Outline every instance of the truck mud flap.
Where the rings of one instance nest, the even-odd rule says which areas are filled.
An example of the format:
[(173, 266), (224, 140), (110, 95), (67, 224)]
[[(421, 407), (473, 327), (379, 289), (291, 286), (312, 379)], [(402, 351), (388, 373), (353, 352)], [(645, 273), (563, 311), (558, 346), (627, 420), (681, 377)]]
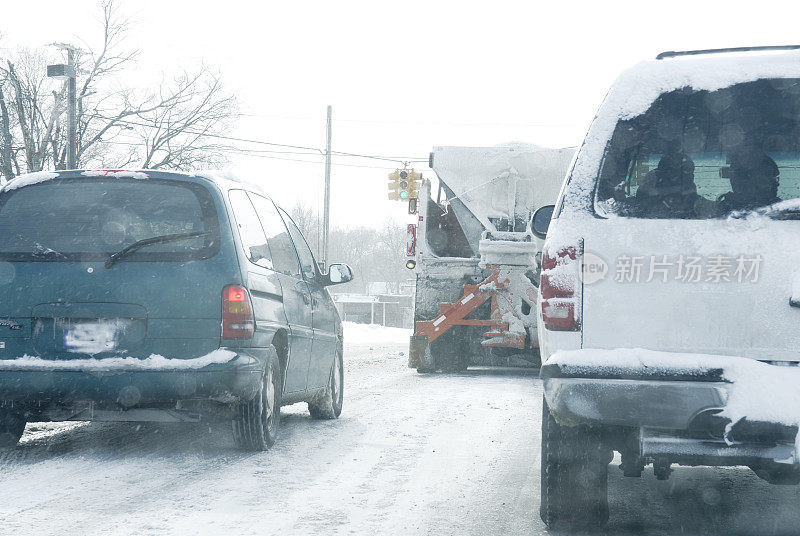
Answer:
[(430, 349), (428, 336), (424, 335), (412, 335), (410, 339), (409, 359), (408, 368), (425, 369), (429, 369), (433, 368), (433, 364)]

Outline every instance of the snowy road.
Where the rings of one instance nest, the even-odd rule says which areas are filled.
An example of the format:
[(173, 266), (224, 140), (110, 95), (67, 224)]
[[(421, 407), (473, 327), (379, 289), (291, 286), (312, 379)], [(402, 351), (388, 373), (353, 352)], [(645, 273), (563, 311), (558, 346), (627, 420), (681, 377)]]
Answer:
[[(279, 443), (268, 453), (248, 454), (235, 451), (227, 427), (191, 425), (69, 424), (29, 426), (19, 448), (0, 455), (0, 534), (372, 534), (546, 534), (538, 516), (540, 381), (533, 376), (512, 372), (472, 371), (466, 374), (421, 376), (405, 367), (404, 345), (390, 344), (379, 346), (351, 346), (346, 349), (346, 394), (344, 414), (338, 421), (312, 422), (302, 404), (286, 408)], [(760, 481), (748, 469), (678, 469), (670, 482), (656, 482), (649, 471), (641, 480), (623, 478), (617, 467), (611, 467), (610, 492), (612, 515), (608, 531), (612, 534), (779, 534), (794, 533), (800, 525), (797, 487), (773, 487)]]

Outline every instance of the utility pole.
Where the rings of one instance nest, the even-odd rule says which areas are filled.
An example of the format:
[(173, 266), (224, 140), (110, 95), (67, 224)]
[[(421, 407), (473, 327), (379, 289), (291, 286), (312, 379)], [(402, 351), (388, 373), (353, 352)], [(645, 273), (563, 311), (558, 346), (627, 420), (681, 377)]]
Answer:
[(71, 47), (67, 49), (68, 55), (68, 64), (71, 75), (68, 79), (68, 160), (67, 165), (68, 169), (77, 169), (77, 140), (76, 99), (76, 81), (75, 54), (75, 49)]
[(69, 44), (57, 43), (51, 44), (67, 52), (68, 61), (66, 65), (62, 64), (47, 65), (47, 76), (58, 79), (67, 80), (68, 119), (67, 140), (67, 161), (66, 166), (69, 170), (77, 168), (77, 122), (76, 115), (77, 99), (76, 80), (77, 74), (75, 62), (75, 56), (76, 48)]
[(327, 136), (326, 151), (325, 174), (324, 206), (323, 225), (323, 241), (321, 254), (323, 267), (327, 267), (329, 248), (328, 240), (329, 228), (330, 206), (330, 184), (331, 162), (331, 144), (332, 122), (332, 107), (328, 104), (327, 111)]

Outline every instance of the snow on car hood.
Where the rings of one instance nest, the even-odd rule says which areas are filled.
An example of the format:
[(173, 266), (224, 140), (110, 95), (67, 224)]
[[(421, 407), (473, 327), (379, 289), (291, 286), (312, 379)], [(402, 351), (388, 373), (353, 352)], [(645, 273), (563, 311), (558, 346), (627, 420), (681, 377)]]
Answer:
[(661, 352), (637, 348), (633, 349), (587, 349), (557, 352), (547, 360), (547, 364), (554, 364), (572, 372), (589, 374), (598, 367), (622, 374), (634, 374), (645, 371), (668, 375), (682, 375), (701, 374), (712, 369), (721, 369), (723, 381), (729, 382), (727, 402), (721, 416), (729, 418), (733, 424), (743, 419), (784, 424), (790, 426), (800, 426), (800, 367), (774, 365), (742, 357), (683, 353)]
[(93, 372), (116, 372), (150, 370), (183, 370), (198, 369), (211, 364), (226, 363), (235, 357), (236, 353), (223, 347), (200, 357), (188, 359), (175, 359), (153, 354), (143, 359), (132, 357), (94, 358), (62, 360), (42, 359), (41, 357), (26, 355), (13, 359), (0, 359), (0, 370), (71, 370)]

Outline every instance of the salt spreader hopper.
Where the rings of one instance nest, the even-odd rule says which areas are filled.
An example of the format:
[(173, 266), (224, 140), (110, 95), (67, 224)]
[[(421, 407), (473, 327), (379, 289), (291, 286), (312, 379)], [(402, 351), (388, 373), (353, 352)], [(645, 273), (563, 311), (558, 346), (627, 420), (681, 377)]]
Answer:
[(418, 204), (419, 221), (412, 250), (416, 280), (415, 309), (415, 332), (410, 341), (409, 366), (421, 372), (463, 370), (472, 365), (507, 366), (539, 366), (536, 317), (541, 251), (544, 235), (531, 225), (537, 211), (554, 204), (574, 153), (574, 148), (554, 149), (515, 143), (492, 147), (435, 147), (430, 156), (430, 165), (439, 180), (422, 180)]

